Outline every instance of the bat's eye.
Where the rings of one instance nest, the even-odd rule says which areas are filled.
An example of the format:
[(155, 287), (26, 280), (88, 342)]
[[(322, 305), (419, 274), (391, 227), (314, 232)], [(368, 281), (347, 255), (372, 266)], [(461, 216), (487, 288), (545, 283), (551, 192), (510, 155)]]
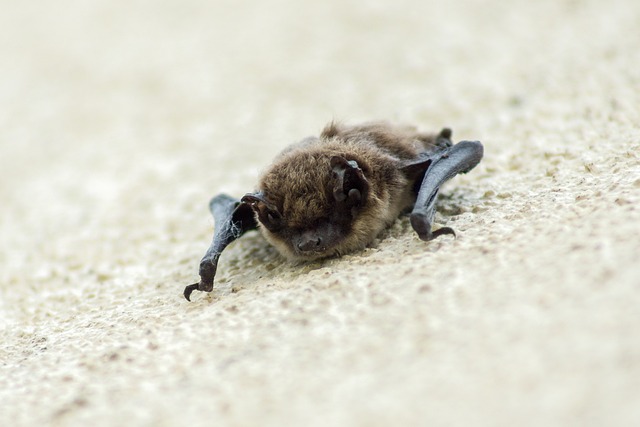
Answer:
[(271, 231), (276, 231), (282, 227), (282, 217), (278, 212), (269, 210), (262, 215), (260, 219), (263, 224)]

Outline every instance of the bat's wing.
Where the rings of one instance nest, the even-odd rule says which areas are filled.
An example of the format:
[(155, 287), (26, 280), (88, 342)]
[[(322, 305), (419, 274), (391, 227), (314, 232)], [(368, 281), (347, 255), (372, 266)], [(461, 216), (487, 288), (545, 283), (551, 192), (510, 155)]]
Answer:
[(247, 231), (252, 230), (257, 228), (257, 223), (253, 211), (249, 205), (227, 195), (221, 194), (212, 199), (209, 206), (215, 222), (215, 227), (213, 239), (211, 245), (202, 259), (199, 268), (200, 282), (187, 286), (184, 291), (185, 298), (190, 301), (190, 295), (195, 290), (207, 292), (211, 292), (219, 258), (223, 250), (232, 242), (238, 238)]
[(483, 145), (478, 141), (462, 141), (454, 145), (450, 142), (451, 131), (445, 128), (437, 138), (434, 149), (424, 153), (417, 158), (403, 164), (403, 168), (410, 171), (420, 170), (425, 171), (418, 192), (416, 201), (410, 217), (410, 221), (413, 228), (422, 240), (428, 241), (444, 234), (455, 234), (451, 228), (444, 227), (432, 232), (431, 227), (435, 213), (435, 205), (439, 189), (445, 182), (460, 173), (466, 173), (475, 167), (483, 157)]

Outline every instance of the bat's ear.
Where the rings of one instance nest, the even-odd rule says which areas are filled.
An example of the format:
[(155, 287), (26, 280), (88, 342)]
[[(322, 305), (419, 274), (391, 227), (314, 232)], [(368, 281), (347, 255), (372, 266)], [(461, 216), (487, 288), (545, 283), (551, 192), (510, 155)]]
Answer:
[(357, 208), (365, 203), (369, 188), (369, 184), (357, 162), (353, 160), (348, 160), (341, 156), (333, 156), (331, 159), (331, 165), (334, 182), (332, 191), (334, 199), (340, 203), (345, 203), (347, 207), (353, 208)]
[(269, 230), (274, 231), (282, 226), (282, 216), (276, 206), (268, 201), (263, 192), (259, 191), (254, 193), (249, 193), (242, 197), (241, 202), (249, 205), (256, 213), (260, 222), (268, 228)]

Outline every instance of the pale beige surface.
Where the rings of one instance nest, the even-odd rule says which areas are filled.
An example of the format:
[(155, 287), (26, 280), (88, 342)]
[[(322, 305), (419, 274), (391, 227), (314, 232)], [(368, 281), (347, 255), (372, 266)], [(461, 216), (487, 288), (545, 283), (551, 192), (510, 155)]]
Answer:
[[(229, 1), (187, 1), (3, 2), (0, 18), (0, 325), (0, 426), (117, 426), (303, 425), (320, 426), (463, 425), (640, 426), (640, 29), (639, 1), (446, 2), (446, 7), (427, 1)], [(222, 191), (238, 196), (253, 189), (257, 175), (273, 155), (290, 142), (316, 132), (333, 117), (348, 122), (381, 118), (416, 124), (428, 131), (453, 126), (455, 139), (482, 139), (487, 156), (471, 174), (454, 179), (443, 191), (439, 221), (455, 228), (460, 237), (421, 243), (403, 218), (371, 249), (339, 259), (298, 267), (287, 265), (255, 232), (247, 235), (224, 253), (215, 291), (187, 303), (181, 296), (183, 287), (197, 279), (197, 264), (209, 243), (212, 221), (207, 210), (208, 197)]]

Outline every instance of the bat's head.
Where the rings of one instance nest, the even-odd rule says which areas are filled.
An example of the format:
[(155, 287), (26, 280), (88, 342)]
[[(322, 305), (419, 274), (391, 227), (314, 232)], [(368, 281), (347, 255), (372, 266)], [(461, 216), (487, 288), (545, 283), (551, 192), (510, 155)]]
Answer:
[(366, 177), (367, 169), (361, 162), (330, 152), (304, 152), (274, 164), (262, 177), (261, 190), (243, 196), (242, 202), (249, 204), (254, 211), (262, 232), (267, 240), (289, 259), (298, 260), (310, 260), (342, 254), (363, 247), (386, 225), (379, 220), (369, 221), (368, 218), (380, 210), (381, 199), (372, 193), (370, 182)]

